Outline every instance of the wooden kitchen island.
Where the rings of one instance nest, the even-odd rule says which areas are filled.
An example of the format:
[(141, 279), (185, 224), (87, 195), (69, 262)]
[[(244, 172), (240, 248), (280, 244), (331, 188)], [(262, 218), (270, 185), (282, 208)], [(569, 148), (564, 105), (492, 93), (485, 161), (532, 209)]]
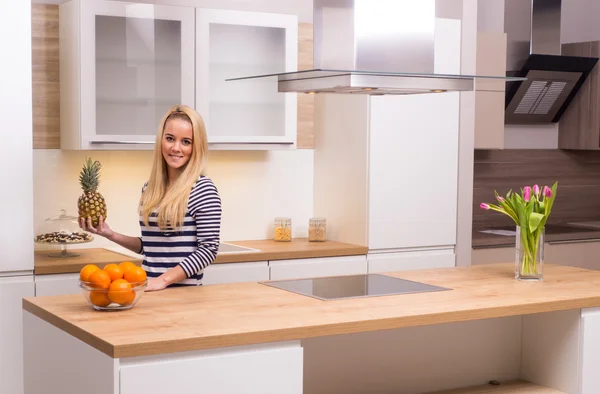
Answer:
[[(600, 389), (597, 373), (600, 354), (600, 272), (561, 266), (546, 265), (544, 282), (523, 282), (513, 279), (513, 264), (481, 266), (387, 273), (391, 276), (449, 288), (449, 291), (324, 301), (256, 283), (244, 283), (173, 289), (145, 294), (133, 310), (121, 312), (95, 312), (87, 305), (81, 295), (28, 298), (23, 300), (24, 322), (25, 393), (98, 394), (229, 393), (289, 394), (342, 393), (424, 393), (480, 385), (480, 389), (459, 389), (448, 393), (553, 394), (598, 394)], [(501, 385), (485, 385), (490, 380), (500, 381)]]

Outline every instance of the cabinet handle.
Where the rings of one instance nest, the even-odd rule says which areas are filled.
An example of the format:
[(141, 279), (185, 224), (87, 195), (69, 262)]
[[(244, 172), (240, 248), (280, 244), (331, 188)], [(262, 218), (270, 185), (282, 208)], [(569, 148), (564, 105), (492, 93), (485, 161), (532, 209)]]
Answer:
[(554, 244), (567, 244), (580, 243), (584, 243), (599, 242), (600, 240), (600, 239), (596, 238), (591, 238), (593, 239), (579, 239), (567, 240), (551, 241), (547, 241), (547, 243), (551, 245)]

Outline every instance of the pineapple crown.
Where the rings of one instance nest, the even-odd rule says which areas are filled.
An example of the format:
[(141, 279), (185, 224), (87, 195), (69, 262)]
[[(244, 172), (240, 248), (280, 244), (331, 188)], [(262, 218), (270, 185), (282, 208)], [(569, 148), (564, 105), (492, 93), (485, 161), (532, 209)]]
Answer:
[(92, 192), (97, 190), (99, 182), (99, 171), (101, 167), (101, 163), (98, 161), (94, 161), (90, 158), (86, 158), (86, 162), (83, 167), (80, 173), (79, 179), (82, 189), (86, 192)]

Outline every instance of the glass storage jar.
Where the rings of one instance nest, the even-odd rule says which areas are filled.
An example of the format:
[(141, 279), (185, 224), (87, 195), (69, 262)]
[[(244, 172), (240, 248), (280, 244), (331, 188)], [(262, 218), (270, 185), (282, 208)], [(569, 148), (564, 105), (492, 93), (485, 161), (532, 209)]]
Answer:
[(78, 217), (67, 215), (65, 210), (61, 209), (60, 215), (46, 219), (41, 223), (36, 226), (35, 235), (35, 243), (47, 246), (60, 246), (62, 251), (55, 253), (49, 252), (48, 257), (56, 257), (63, 258), (80, 256), (78, 254), (67, 251), (67, 246), (75, 244), (88, 243), (93, 240), (92, 235), (80, 229), (78, 222)]
[(326, 218), (310, 218), (309, 221), (309, 242), (322, 242), (326, 241)]
[(291, 220), (290, 218), (281, 217), (277, 217), (274, 221), (274, 240), (277, 241), (287, 242), (291, 241), (292, 237), (292, 233)]

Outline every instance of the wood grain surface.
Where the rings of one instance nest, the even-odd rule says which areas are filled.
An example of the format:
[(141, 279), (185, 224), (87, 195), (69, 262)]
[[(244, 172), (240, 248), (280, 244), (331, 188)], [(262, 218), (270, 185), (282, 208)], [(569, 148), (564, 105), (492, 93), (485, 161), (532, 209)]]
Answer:
[[(298, 93), (297, 97), (298, 105), (297, 114), (298, 118), (297, 127), (297, 148), (310, 149), (314, 148), (314, 95), (302, 93)], [(298, 45), (299, 49), (298, 58), (298, 70), (308, 70), (313, 68), (313, 25), (310, 23), (299, 23), (299, 40)]]
[(453, 290), (444, 291), (326, 301), (300, 295), (257, 283), (241, 283), (167, 289), (163, 291), (145, 293), (137, 305), (129, 311), (109, 313), (94, 311), (86, 302), (81, 294), (23, 299), (23, 308), (113, 358), (119, 358), (301, 339), (306, 338), (491, 318), (600, 306), (600, 272), (563, 266), (545, 265), (545, 281), (527, 282), (514, 280), (514, 263), (499, 264), (388, 273), (387, 275), (449, 288)]
[(560, 391), (521, 380), (516, 381), (502, 382), (498, 385), (492, 385), (490, 384), (466, 388), (442, 391), (428, 394), (567, 394)]
[(600, 151), (576, 151), (529, 149), (476, 150), (474, 167), (473, 212), (473, 229), (478, 229), (510, 225), (515, 223), (507, 216), (496, 212), (483, 210), (478, 206), (482, 202), (495, 202), (494, 189), (502, 196), (510, 190), (519, 191), (522, 186), (537, 184), (543, 186), (559, 181), (558, 192), (548, 224), (565, 224), (571, 222), (600, 220)]
[[(600, 66), (597, 64), (588, 76), (578, 92), (559, 121), (558, 147), (562, 149), (575, 149), (596, 150), (600, 150)], [(587, 42), (562, 44), (562, 55), (569, 56), (592, 57), (600, 57), (600, 41)]]
[(70, 251), (80, 255), (77, 257), (63, 258), (49, 257), (48, 252), (57, 253), (53, 250), (39, 250), (34, 252), (34, 273), (37, 275), (66, 273), (78, 273), (86, 264), (97, 264), (101, 269), (105, 265), (111, 263), (120, 263), (126, 261), (131, 261), (141, 266), (141, 260), (135, 259), (129, 256), (105, 249), (97, 248), (91, 248), (89, 249), (74, 249)]
[(32, 76), (33, 149), (60, 149), (60, 108), (59, 51), (59, 10), (57, 4), (32, 4), (32, 17), (31, 21), (32, 33)]
[[(228, 243), (244, 246), (260, 250), (256, 252), (250, 252), (230, 254), (218, 254), (216, 260), (213, 264), (292, 259), (362, 255), (367, 255), (368, 247), (331, 241), (321, 242), (310, 242), (306, 239), (298, 238), (288, 242), (276, 242), (272, 240), (238, 241)], [(141, 261), (135, 260), (131, 257), (104, 249), (76, 249), (82, 256), (74, 258), (52, 258), (47, 256), (47, 251), (35, 251), (35, 274), (45, 274), (74, 273), (79, 272), (84, 265), (91, 263), (102, 266), (109, 263), (120, 262), (129, 260), (141, 264)]]
[[(60, 92), (59, 69), (59, 10), (57, 4), (32, 4), (32, 29), (33, 117), (34, 149), (60, 149)], [(314, 149), (314, 95), (298, 94), (297, 114), (297, 149)], [(298, 69), (304, 70), (313, 68), (313, 35), (311, 23), (299, 23), (299, 38)]]

